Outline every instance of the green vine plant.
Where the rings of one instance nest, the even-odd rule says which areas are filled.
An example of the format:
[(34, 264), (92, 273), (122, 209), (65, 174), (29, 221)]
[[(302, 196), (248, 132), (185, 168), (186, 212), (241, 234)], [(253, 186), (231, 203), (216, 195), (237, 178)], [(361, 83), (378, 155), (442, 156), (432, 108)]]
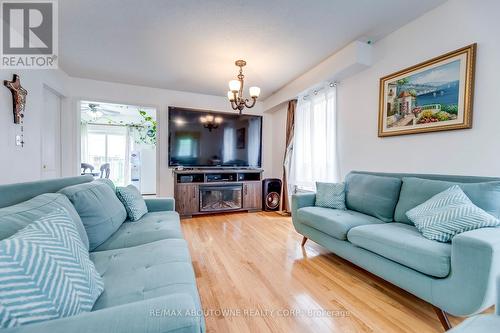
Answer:
[(157, 121), (154, 119), (143, 110), (138, 109), (139, 113), (143, 118), (141, 121), (141, 130), (138, 131), (139, 135), (139, 140), (146, 144), (152, 145), (156, 145), (157, 139)]
[[(116, 125), (125, 126), (135, 130), (137, 134), (133, 136), (136, 144), (156, 145), (157, 139), (157, 121), (143, 110), (139, 109), (139, 115), (143, 118), (137, 123), (126, 123), (123, 121), (117, 121), (105, 116), (99, 119), (109, 125)], [(100, 124), (94, 122), (82, 120), (82, 123), (89, 124)]]

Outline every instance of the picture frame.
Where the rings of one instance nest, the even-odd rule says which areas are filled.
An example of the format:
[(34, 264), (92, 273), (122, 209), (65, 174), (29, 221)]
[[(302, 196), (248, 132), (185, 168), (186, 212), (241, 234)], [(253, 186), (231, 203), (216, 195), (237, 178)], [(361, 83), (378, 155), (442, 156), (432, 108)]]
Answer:
[(382, 137), (472, 128), (473, 97), (476, 53), (477, 44), (475, 43), (380, 78), (379, 98), (378, 136)]

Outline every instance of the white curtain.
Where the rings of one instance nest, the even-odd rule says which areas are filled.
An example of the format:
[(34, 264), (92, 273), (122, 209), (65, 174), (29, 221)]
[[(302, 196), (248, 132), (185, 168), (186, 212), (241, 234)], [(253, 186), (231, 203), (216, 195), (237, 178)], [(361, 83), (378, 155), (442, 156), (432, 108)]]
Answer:
[(82, 122), (80, 131), (81, 133), (81, 163), (89, 163), (88, 158), (88, 129), (87, 124)]
[(236, 156), (235, 148), (236, 144), (236, 132), (234, 128), (230, 127), (226, 127), (224, 128), (223, 137), (223, 163), (228, 163), (226, 162), (234, 161)]
[(260, 141), (261, 136), (260, 133), (261, 129), (259, 124), (261, 123), (259, 119), (249, 119), (248, 136), (248, 160), (249, 166), (257, 167), (259, 163)]
[(295, 125), (293, 151), (291, 160), (290, 177), (289, 183), (294, 188), (298, 188), (310, 190), (315, 190), (315, 181), (328, 182), (339, 182), (339, 175), (337, 155), (336, 118), (336, 87), (332, 87), (326, 86), (316, 93), (312, 93), (306, 96), (299, 96), (295, 117)]

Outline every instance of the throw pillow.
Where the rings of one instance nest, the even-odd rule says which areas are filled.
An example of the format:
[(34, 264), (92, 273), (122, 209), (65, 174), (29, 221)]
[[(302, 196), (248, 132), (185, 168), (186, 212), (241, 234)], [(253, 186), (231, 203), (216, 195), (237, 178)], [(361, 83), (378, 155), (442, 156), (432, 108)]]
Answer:
[(103, 243), (117, 231), (126, 219), (127, 215), (125, 208), (109, 185), (105, 183), (93, 181), (89, 183), (80, 184), (63, 188), (59, 192), (67, 196), (80, 216), (88, 236), (90, 245), (89, 247), (91, 251)]
[(315, 206), (344, 210), (346, 209), (345, 202), (345, 183), (330, 183), (316, 182), (316, 197)]
[(8, 238), (34, 221), (58, 209), (65, 209), (69, 214), (75, 224), (83, 242), (87, 249), (89, 248), (89, 240), (84, 226), (80, 217), (72, 204), (67, 197), (61, 194), (53, 193), (46, 193), (12, 206), (6, 207), (0, 209), (0, 239)]
[(90, 311), (104, 288), (103, 281), (95, 267), (72, 219), (64, 209), (58, 209), (32, 223), (9, 238), (0, 241), (0, 314), (0, 327), (4, 328), (39, 322), (52, 319), (71, 316)]
[(449, 242), (456, 235), (468, 231), (485, 227), (495, 227), (500, 225), (500, 220), (486, 212), (472, 203), (472, 202), (457, 184), (434, 196), (422, 204), (410, 210), (406, 214), (423, 236), (429, 239), (444, 242)]
[(141, 194), (135, 186), (131, 185), (125, 187), (117, 187), (116, 192), (118, 197), (125, 207), (129, 218), (132, 221), (137, 221), (148, 212), (146, 204)]
[(423, 203), (435, 195), (449, 188), (454, 185), (458, 185), (475, 205), (497, 218), (500, 218), (500, 182), (496, 181), (479, 183), (463, 183), (411, 177), (404, 177), (399, 198), (394, 215), (394, 220), (398, 222), (412, 224), (405, 214), (411, 209)]

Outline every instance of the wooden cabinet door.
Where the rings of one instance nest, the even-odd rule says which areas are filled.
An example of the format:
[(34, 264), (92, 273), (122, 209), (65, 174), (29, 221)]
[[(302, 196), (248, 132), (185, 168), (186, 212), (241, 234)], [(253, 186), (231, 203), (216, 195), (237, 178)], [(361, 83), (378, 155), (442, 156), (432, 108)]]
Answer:
[(175, 199), (176, 203), (176, 208), (177, 212), (181, 215), (191, 215), (199, 212), (199, 192), (197, 184), (177, 184), (176, 187)]
[(252, 182), (247, 182), (243, 183), (243, 208), (247, 209), (256, 210), (262, 210), (262, 185), (260, 181), (254, 181)]

